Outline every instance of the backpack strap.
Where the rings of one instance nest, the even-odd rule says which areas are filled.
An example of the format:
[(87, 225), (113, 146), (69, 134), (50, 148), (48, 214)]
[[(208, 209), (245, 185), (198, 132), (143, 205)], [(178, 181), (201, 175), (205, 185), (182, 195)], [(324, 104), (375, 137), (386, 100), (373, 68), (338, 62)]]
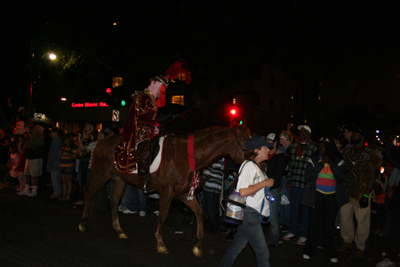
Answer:
[(259, 215), (259, 219), (261, 223), (266, 224), (270, 222), (272, 217), (272, 205), (271, 196), (268, 198), (269, 200), (270, 214), (269, 219), (265, 222), (263, 219), (262, 212), (264, 208), (265, 204), (265, 199), (266, 199), (268, 194), (269, 194), (270, 187), (266, 187), (265, 189), (264, 187), (264, 193), (265, 193), (261, 207), (260, 213)]

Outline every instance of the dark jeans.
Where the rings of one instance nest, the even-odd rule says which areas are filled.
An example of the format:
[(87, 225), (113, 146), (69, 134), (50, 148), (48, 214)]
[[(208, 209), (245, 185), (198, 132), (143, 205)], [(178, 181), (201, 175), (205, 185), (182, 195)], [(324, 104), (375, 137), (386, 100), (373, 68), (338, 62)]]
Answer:
[[(308, 217), (308, 208), (305, 206), (301, 204), (301, 203), (305, 189), (305, 188), (296, 187), (292, 186), (291, 188), (290, 197), (290, 225), (289, 232), (295, 235), (299, 233), (300, 237), (307, 237)], [(299, 222), (299, 215), (300, 207), (302, 210), (302, 215), (301, 220), (300, 227), (298, 230)]]
[(391, 213), (392, 213), (390, 209), (389, 208), (389, 204), (390, 206), (391, 199), (390, 199), (386, 197), (385, 200), (385, 206), (386, 218), (384, 226), (382, 230), (382, 236), (388, 238), (389, 236), (390, 227), (391, 221)]
[[(279, 213), (280, 221), (280, 225), (285, 225), (289, 226), (290, 224), (290, 204), (286, 205), (280, 205), (279, 209), (280, 209)], [(284, 193), (290, 202), (290, 193), (288, 192), (286, 187), (287, 183), (286, 176), (283, 176), (281, 182), (281, 187)]]
[(311, 257), (316, 254), (317, 247), (321, 230), (322, 230), (322, 243), (324, 250), (325, 256), (329, 259), (333, 258), (337, 258), (337, 254), (335, 248), (335, 221), (337, 214), (339, 208), (336, 202), (335, 194), (324, 194), (317, 191), (315, 197), (314, 208), (309, 208), (308, 236), (307, 237), (306, 245), (303, 252)]
[[(394, 207), (394, 208), (391, 213), (391, 218), (389, 236), (388, 241), (387, 256), (389, 260), (394, 262), (395, 261), (400, 250), (400, 226), (399, 228), (400, 222), (400, 212), (398, 208), (397, 208), (400, 204), (398, 199), (397, 198), (396, 203), (392, 203)], [(395, 189), (398, 190), (400, 189)]]
[(281, 205), (281, 187), (270, 190), (271, 194), (275, 200), (271, 204), (272, 213), (272, 217), (268, 228), (269, 228), (267, 236), (267, 243), (273, 245), (277, 246), (279, 241), (280, 234), (279, 213), (279, 209)]
[(217, 194), (213, 192), (209, 192), (205, 190), (203, 190), (203, 201), (204, 211), (205, 227), (210, 230), (213, 231), (218, 230), (220, 227), (221, 222), (220, 219), (220, 194)]

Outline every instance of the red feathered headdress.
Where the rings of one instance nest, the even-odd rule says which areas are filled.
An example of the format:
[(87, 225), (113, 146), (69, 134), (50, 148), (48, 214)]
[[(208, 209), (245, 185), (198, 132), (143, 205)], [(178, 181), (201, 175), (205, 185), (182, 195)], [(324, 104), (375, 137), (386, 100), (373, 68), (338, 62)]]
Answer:
[(177, 60), (179, 61), (174, 62), (172, 66), (169, 67), (165, 73), (165, 75), (169, 80), (173, 80), (180, 77), (184, 77), (184, 79), (185, 83), (189, 84), (190, 83), (192, 79), (191, 77), (191, 73), (187, 68), (187, 66), (185, 60), (181, 59)]

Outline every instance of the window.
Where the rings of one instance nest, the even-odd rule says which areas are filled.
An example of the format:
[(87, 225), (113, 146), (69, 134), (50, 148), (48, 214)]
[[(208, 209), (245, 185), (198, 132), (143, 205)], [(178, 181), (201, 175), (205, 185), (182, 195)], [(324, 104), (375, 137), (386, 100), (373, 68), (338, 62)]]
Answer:
[(178, 104), (184, 106), (184, 96), (182, 95), (175, 95), (171, 97), (171, 103), (176, 104)]
[(114, 87), (122, 86), (123, 84), (123, 79), (120, 77), (113, 77), (112, 84), (113, 88)]

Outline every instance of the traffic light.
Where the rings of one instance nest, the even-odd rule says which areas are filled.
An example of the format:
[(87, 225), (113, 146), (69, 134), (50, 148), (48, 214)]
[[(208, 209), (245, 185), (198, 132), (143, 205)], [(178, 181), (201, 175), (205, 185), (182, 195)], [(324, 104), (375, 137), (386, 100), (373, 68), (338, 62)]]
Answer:
[(112, 95), (112, 91), (111, 88), (107, 88), (106, 91), (106, 92), (108, 95)]
[(121, 101), (121, 105), (123, 108), (126, 104), (126, 102), (123, 98)]
[(245, 125), (241, 112), (241, 109), (236, 105), (233, 105), (228, 108), (229, 113), (229, 117), (230, 125)]

